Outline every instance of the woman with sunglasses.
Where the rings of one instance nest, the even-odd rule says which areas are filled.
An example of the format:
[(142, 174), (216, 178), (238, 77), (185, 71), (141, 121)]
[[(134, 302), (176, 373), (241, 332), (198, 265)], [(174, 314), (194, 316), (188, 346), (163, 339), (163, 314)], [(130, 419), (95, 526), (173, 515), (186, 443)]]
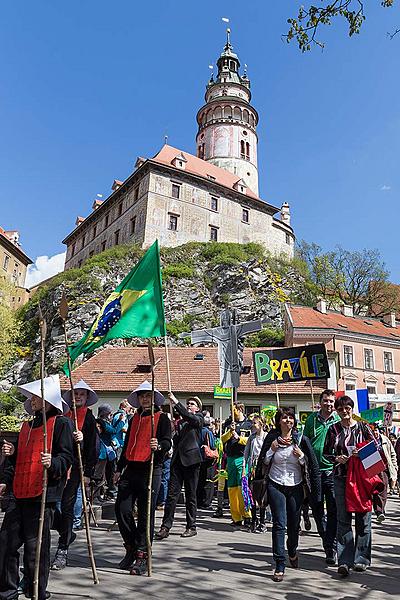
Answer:
[(370, 564), (371, 558), (371, 512), (355, 513), (355, 542), (353, 537), (352, 522), (353, 513), (346, 511), (345, 492), (349, 457), (358, 454), (357, 444), (375, 439), (372, 432), (366, 422), (356, 421), (353, 417), (354, 401), (348, 396), (343, 396), (335, 399), (335, 409), (341, 420), (330, 427), (326, 437), (323, 455), (333, 464), (334, 472), (334, 488), (337, 510), (337, 541), (338, 573), (344, 577), (348, 576), (351, 568), (360, 572), (365, 571)]

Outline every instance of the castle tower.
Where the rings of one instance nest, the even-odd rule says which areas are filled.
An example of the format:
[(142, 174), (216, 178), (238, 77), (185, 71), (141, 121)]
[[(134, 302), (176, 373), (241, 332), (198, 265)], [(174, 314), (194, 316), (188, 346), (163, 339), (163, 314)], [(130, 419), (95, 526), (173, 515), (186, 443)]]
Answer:
[(217, 62), (218, 72), (216, 78), (212, 75), (206, 89), (205, 104), (197, 113), (198, 131), (196, 138), (197, 153), (199, 157), (235, 174), (242, 179), (252, 191), (258, 195), (257, 140), (256, 127), (258, 123), (258, 113), (250, 103), (251, 98), (250, 83), (245, 70), (244, 75), (239, 74), (240, 63), (238, 57), (233, 51), (230, 41), (230, 30), (228, 29), (225, 47)]

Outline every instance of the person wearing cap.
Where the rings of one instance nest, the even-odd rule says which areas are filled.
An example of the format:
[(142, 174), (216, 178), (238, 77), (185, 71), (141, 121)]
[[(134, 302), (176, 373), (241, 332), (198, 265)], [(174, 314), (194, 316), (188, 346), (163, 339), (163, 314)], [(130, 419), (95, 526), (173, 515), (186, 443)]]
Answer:
[[(152, 388), (149, 382), (145, 381), (129, 395), (128, 402), (137, 410), (130, 422), (121, 455), (118, 461), (114, 481), (119, 484), (115, 509), (120, 532), (123, 539), (126, 552), (125, 556), (119, 564), (120, 568), (130, 570), (130, 575), (142, 575), (147, 572), (148, 564), (148, 552), (146, 536), (148, 490), (151, 456), (154, 452), (154, 465), (152, 483), (150, 526), (150, 536), (153, 541), (156, 503), (161, 483), (163, 461), (165, 456), (171, 447), (171, 424), (168, 415), (159, 409), (166, 399), (159, 391), (154, 390), (154, 433), (152, 437), (151, 407), (152, 401)], [(137, 519), (133, 518), (133, 506), (137, 503)]]
[(77, 417), (77, 429), (75, 429), (74, 417), (72, 406), (72, 393), (70, 389), (64, 393), (64, 400), (70, 409), (67, 415), (72, 421), (74, 429), (73, 435), (74, 439), (74, 459), (68, 480), (63, 492), (60, 511), (56, 513), (56, 528), (59, 533), (58, 547), (51, 566), (51, 570), (62, 570), (67, 566), (68, 552), (69, 546), (75, 539), (77, 535), (73, 532), (74, 508), (80, 483), (80, 475), (77, 446), (80, 443), (85, 486), (88, 487), (96, 465), (97, 459), (96, 440), (97, 436), (96, 421), (89, 407), (98, 402), (98, 395), (81, 379), (74, 387), (74, 393)]
[(176, 508), (183, 484), (185, 491), (186, 515), (186, 529), (180, 537), (191, 537), (197, 535), (196, 523), (197, 507), (197, 489), (202, 458), (200, 447), (201, 433), (204, 426), (204, 418), (201, 413), (202, 405), (200, 398), (194, 396), (187, 399), (186, 407), (176, 399), (170, 391), (169, 398), (175, 411), (179, 414), (181, 418), (176, 427), (173, 439), (173, 454), (171, 462), (170, 483), (161, 527), (155, 536), (159, 540), (164, 540), (168, 535), (173, 523)]
[(102, 488), (106, 482), (107, 491), (104, 497), (106, 499), (114, 499), (116, 496), (116, 487), (114, 483), (114, 477), (116, 470), (116, 451), (115, 436), (119, 434), (125, 427), (125, 423), (122, 413), (113, 425), (112, 420), (113, 408), (108, 404), (103, 404), (98, 407), (98, 416), (97, 421), (101, 444), (98, 462), (96, 466), (94, 478), (99, 482), (98, 487)]
[(7, 488), (12, 490), (15, 500), (5, 515), (0, 534), (0, 598), (10, 600), (18, 597), (19, 574), (19, 550), (24, 544), (24, 562), (26, 585), (26, 597), (32, 597), (33, 589), (35, 559), (43, 483), (43, 468), (47, 469), (48, 482), (44, 518), (44, 522), (39, 574), (39, 591), (38, 600), (44, 600), (51, 595), (46, 590), (50, 567), (50, 531), (56, 503), (60, 502), (67, 477), (67, 473), (73, 461), (73, 430), (71, 422), (63, 413), (65, 404), (62, 399), (58, 374), (44, 379), (44, 395), (47, 429), (47, 453), (43, 453), (43, 403), (40, 380), (19, 386), (18, 390), (26, 397), (25, 410), (34, 417), (22, 425), (16, 444), (3, 442), (2, 455), (8, 458), (0, 482), (0, 496), (4, 494)]

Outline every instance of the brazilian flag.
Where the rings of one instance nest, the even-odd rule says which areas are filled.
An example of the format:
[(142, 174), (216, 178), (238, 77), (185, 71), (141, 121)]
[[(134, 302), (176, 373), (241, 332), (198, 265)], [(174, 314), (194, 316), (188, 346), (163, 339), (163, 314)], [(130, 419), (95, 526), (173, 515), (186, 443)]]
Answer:
[[(71, 358), (71, 365), (80, 354), (90, 353), (110, 340), (120, 338), (128, 339), (135, 337), (145, 338), (160, 337), (166, 334), (162, 288), (162, 283), (158, 240), (147, 251), (141, 260), (130, 272), (106, 300), (98, 316), (82, 339), (70, 346), (68, 350)], [(68, 367), (66, 363), (63, 368), (68, 376)]]

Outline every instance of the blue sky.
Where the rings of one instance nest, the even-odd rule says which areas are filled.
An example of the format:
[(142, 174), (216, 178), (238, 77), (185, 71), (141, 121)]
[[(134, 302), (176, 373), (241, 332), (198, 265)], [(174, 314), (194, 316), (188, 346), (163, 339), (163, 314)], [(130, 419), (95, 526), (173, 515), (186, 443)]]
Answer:
[(196, 112), (202, 103), (210, 65), (223, 48), (226, 27), (220, 17), (231, 17), (232, 42), (251, 79), (254, 105), (259, 112), (259, 164), (261, 197), (277, 206), (287, 200), (291, 206), (297, 238), (316, 242), (328, 249), (338, 243), (349, 249), (379, 248), (395, 282), (400, 282), (397, 239), (400, 180), (400, 144), (399, 77), (400, 35), (390, 41), (386, 34), (400, 26), (400, 8), (382, 9), (378, 0), (368, 2), (368, 17), (361, 34), (349, 40), (341, 23), (319, 33), (326, 43), (325, 50), (301, 54), (293, 42), (290, 46), (280, 40), (287, 27), (285, 19), (296, 14), (297, 0), (180, 2), (169, 0), (142, 3), (125, 0), (93, 0), (61, 2), (9, 0), (3, 4), (0, 26), (0, 52), (3, 59), (0, 92), (0, 223), (5, 229), (19, 228), (24, 249), (33, 258), (63, 252), (62, 238), (73, 228), (77, 214), (86, 216), (97, 193), (108, 195), (113, 179), (124, 179), (130, 174), (137, 156), (152, 156), (159, 150), (167, 133), (170, 144), (191, 152), (195, 152)]

